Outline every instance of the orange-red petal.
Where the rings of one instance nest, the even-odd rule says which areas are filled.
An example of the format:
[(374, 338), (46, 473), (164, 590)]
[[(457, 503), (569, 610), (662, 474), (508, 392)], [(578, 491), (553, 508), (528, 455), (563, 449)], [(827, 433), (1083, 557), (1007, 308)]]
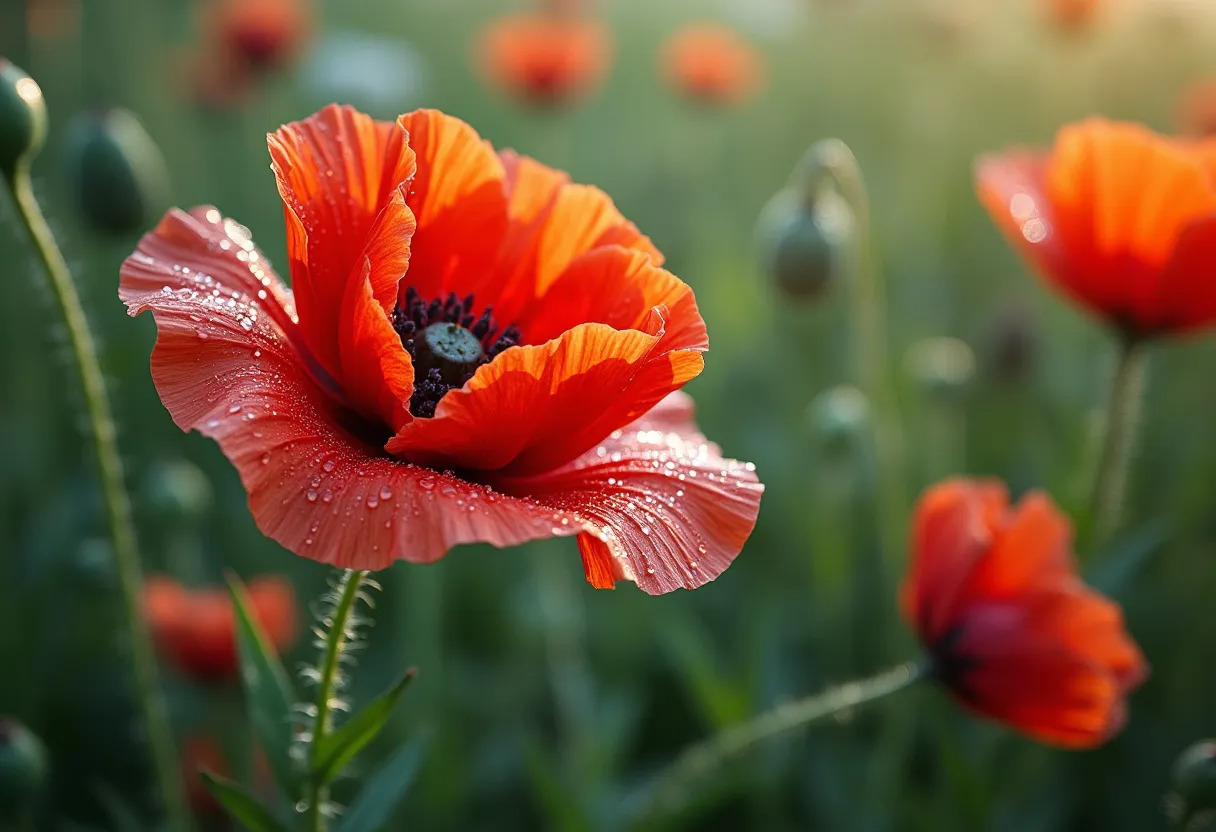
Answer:
[(582, 324), (543, 345), (511, 348), (480, 368), (463, 388), (449, 392), (440, 403), (433, 418), (413, 420), (385, 446), (390, 453), (430, 468), (497, 471), (505, 475), (523, 476), (549, 470), (574, 459), (613, 431), (628, 424), (701, 371), (704, 362), (698, 350), (655, 352), (663, 337), (663, 313), (655, 311), (643, 330), (617, 330), (602, 324)]
[[(286, 125), (268, 137), (273, 167), (284, 204), (292, 282), (303, 336), (321, 365), (336, 379), (340, 376), (339, 320), (348, 281), (358, 277), (372, 227), (397, 190), (415, 175), (415, 156), (402, 125), (376, 121), (347, 106), (330, 105), (307, 119)], [(405, 213), (394, 214), (401, 224), (394, 242), (408, 260), (412, 228)]]

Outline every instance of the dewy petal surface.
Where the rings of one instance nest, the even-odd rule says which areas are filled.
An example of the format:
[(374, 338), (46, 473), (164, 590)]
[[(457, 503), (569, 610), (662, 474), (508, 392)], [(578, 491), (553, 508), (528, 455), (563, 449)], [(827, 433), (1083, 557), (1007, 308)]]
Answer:
[[(340, 377), (339, 319), (348, 280), (361, 278), (361, 265), (372, 226), (400, 186), (415, 176), (415, 155), (407, 143), (406, 131), (399, 124), (379, 122), (347, 106), (330, 105), (308, 119), (289, 124), (267, 137), (273, 168), (284, 204), (292, 282), (303, 336), (322, 365), (334, 378)], [(403, 227), (395, 243), (409, 253), (411, 227)]]

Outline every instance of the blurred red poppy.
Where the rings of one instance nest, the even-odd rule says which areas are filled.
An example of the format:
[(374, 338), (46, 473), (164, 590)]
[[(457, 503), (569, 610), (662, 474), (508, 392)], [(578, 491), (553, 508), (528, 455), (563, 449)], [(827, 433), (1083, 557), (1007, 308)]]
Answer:
[(568, 104), (587, 94), (603, 79), (611, 60), (611, 39), (606, 27), (597, 21), (583, 17), (536, 14), (505, 17), (491, 23), (483, 32), (477, 44), (477, 60), (486, 79), (509, 95), (530, 104), (547, 107)]
[(718, 23), (706, 22), (686, 25), (669, 38), (661, 52), (661, 70), (664, 78), (677, 93), (696, 102), (709, 105), (724, 105), (741, 103), (755, 93), (761, 83), (763, 72), (760, 56), (753, 46), (728, 26)]
[(1201, 139), (1216, 136), (1216, 78), (1207, 78), (1194, 83), (1181, 97), (1177, 106), (1176, 119), (1179, 131), (1184, 135)]
[(1103, 0), (1040, 0), (1045, 15), (1048, 21), (1059, 30), (1068, 33), (1079, 32), (1095, 20), (1101, 10)]
[(160, 332), (151, 368), (160, 396), (179, 426), (215, 438), (241, 474), (259, 528), (295, 553), (344, 567), (383, 568), (395, 561), (434, 562), (456, 544), (480, 541), (506, 547), (537, 538), (577, 535), (588, 580), (599, 588), (627, 578), (651, 594), (704, 584), (728, 567), (754, 527), (762, 489), (751, 465), (725, 459), (694, 427), (690, 399), (673, 393), (701, 370), (708, 337), (691, 289), (660, 266), (661, 254), (600, 192), (525, 157), (495, 151), (464, 122), (435, 111), (416, 111), (392, 123), (377, 122), (349, 108), (332, 106), (269, 137), (273, 164), (284, 203), (294, 296), (278, 279), (243, 227), (210, 208), (170, 212), (123, 266), (120, 293), (132, 314), (153, 309)]
[(286, 65), (298, 56), (312, 31), (312, 5), (306, 0), (206, 0), (202, 7), (200, 26), (201, 44), (186, 57), (194, 96), (207, 106), (226, 107), (243, 103), (262, 75)]
[(1043, 742), (1068, 747), (1090, 747), (1108, 740), (1122, 728), (1126, 718), (1126, 696), (1147, 677), (1148, 667), (1125, 629), (1119, 607), (1081, 582), (1071, 552), (1071, 525), (1044, 493), (1031, 493), (1011, 507), (1005, 486), (993, 481), (951, 480), (929, 489), (919, 502), (915, 517), (911, 568), (902, 591), (903, 614), (932, 655), (936, 675), (962, 704), (978, 713), (1007, 724)]
[[(203, 682), (222, 682), (236, 677), (238, 666), (235, 613), (228, 593), (220, 589), (192, 590), (167, 577), (151, 576), (144, 586), (145, 610), (155, 643), (163, 656), (181, 672)], [(253, 613), (264, 629), (272, 647), (278, 652), (289, 648), (297, 635), (298, 625), (295, 597), (291, 585), (280, 577), (259, 577), (248, 584), (248, 591)]]
[(1216, 323), (1216, 183), (1195, 148), (1159, 135), (1140, 125), (1093, 119), (1061, 129), (1051, 153), (1016, 150), (980, 159), (976, 172), (979, 197), (1006, 235), (1051, 283), (1130, 337), (1139, 338), (1199, 330)]
[(180, 744), (179, 752), (182, 781), (185, 787), (187, 801), (191, 811), (195, 816), (204, 817), (221, 813), (222, 809), (198, 775), (202, 771), (225, 778), (231, 778), (231, 773), (224, 752), (215, 740), (205, 735), (196, 734), (185, 737)]

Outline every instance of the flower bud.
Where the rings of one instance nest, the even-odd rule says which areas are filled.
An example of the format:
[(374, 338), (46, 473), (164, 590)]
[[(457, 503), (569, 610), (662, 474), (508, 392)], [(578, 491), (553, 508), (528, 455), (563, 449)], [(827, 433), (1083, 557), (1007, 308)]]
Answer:
[(1204, 740), (1193, 745), (1182, 753), (1175, 762), (1172, 774), (1173, 790), (1167, 801), (1170, 816), (1178, 828), (1189, 830), (1210, 828), (1216, 828), (1216, 740)]
[(812, 401), (807, 410), (808, 424), (815, 442), (820, 452), (825, 458), (837, 460), (852, 457), (864, 440), (870, 417), (870, 407), (867, 397), (858, 389), (850, 385), (840, 385), (822, 393)]
[(1032, 315), (1024, 307), (1011, 305), (999, 312), (990, 327), (984, 350), (985, 371), (998, 381), (1008, 384), (1017, 384), (1027, 379), (1035, 368), (1039, 351), (1039, 338)]
[(907, 356), (907, 366), (909, 373), (928, 399), (940, 401), (954, 400), (963, 394), (973, 379), (975, 370), (975, 358), (971, 349), (964, 341), (949, 337), (933, 337), (921, 340), (912, 346)]
[(780, 290), (789, 298), (801, 300), (810, 299), (824, 292), (838, 273), (843, 244), (851, 227), (850, 210), (841, 196), (831, 189), (819, 188), (810, 200), (796, 187), (789, 187), (777, 193), (764, 209), (758, 223), (757, 235), (763, 267)]
[(19, 167), (28, 163), (41, 149), (45, 140), (47, 125), (47, 113), (42, 92), (38, 84), (23, 71), (4, 58), (0, 56), (0, 174), (11, 178)]
[(103, 112), (83, 114), (77, 118), (71, 128), (68, 146), (72, 185), (80, 212), (90, 226), (102, 232), (114, 234), (128, 234), (141, 230), (153, 215), (168, 202), (168, 182), (167, 167), (158, 147), (135, 115), (125, 109), (111, 109)]
[(169, 521), (189, 521), (201, 519), (211, 507), (213, 494), (211, 483), (198, 467), (186, 460), (171, 460), (158, 463), (148, 474), (141, 486), (144, 504)]
[(0, 819), (16, 817), (28, 807), (41, 788), (46, 778), (48, 765), (45, 749), (41, 740), (20, 722), (10, 717), (0, 717)]

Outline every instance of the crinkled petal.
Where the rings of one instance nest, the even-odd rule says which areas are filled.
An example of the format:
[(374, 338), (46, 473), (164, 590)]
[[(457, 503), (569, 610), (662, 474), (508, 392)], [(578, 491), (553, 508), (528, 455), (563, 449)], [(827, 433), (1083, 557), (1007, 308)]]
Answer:
[(574, 459), (616, 429), (633, 421), (701, 371), (704, 362), (699, 350), (655, 352), (663, 336), (661, 313), (654, 313), (645, 330), (616, 330), (602, 324), (582, 324), (543, 345), (511, 348), (478, 370), (461, 389), (451, 391), (441, 400), (433, 418), (413, 420), (387, 444), (388, 452), (429, 468), (494, 471), (519, 477), (549, 470)]
[(723, 458), (719, 449), (696, 430), (691, 398), (674, 392), (636, 422), (612, 435), (567, 467), (526, 479), (494, 479), (495, 486), (508, 493), (521, 493), (557, 510), (558, 526), (568, 522), (581, 530), (579, 544), (588, 581), (598, 587), (610, 587), (618, 580), (631, 580), (650, 595), (700, 586), (719, 576), (739, 553), (755, 525), (763, 490), (753, 465)]
[[(292, 280), (303, 336), (324, 368), (337, 379), (340, 375), (339, 319), (348, 281), (361, 276), (361, 267), (371, 228), (399, 187), (415, 175), (415, 158), (402, 125), (376, 121), (347, 106), (330, 105), (307, 119), (289, 124), (268, 136), (272, 165), (284, 205)], [(395, 244), (408, 253), (413, 226), (408, 214), (396, 213), (402, 224)]]

